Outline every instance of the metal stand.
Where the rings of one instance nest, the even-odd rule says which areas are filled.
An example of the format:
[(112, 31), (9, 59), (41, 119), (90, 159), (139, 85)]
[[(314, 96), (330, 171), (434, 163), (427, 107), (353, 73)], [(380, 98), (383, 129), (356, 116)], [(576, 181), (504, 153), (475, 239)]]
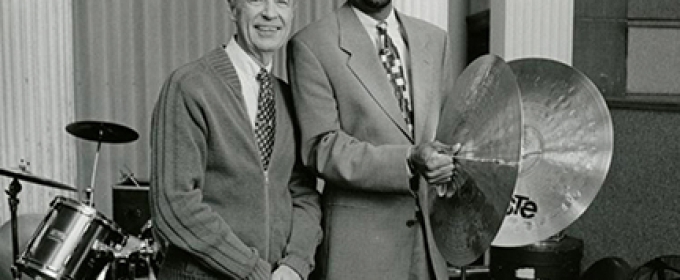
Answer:
[(22, 187), (17, 178), (13, 178), (8, 189), (6, 191), (8, 198), (11, 216), (10, 215), (11, 223), (12, 242), (13, 262), (11, 266), (11, 272), (14, 280), (19, 280), (21, 275), (15, 264), (19, 257), (18, 225), (17, 212), (18, 206), (20, 201), (17, 197), (21, 191)]
[(88, 206), (93, 207), (94, 207), (94, 194), (95, 184), (96, 174), (101, 146), (101, 140), (97, 142), (97, 147), (94, 160), (90, 186), (85, 190), (85, 202)]

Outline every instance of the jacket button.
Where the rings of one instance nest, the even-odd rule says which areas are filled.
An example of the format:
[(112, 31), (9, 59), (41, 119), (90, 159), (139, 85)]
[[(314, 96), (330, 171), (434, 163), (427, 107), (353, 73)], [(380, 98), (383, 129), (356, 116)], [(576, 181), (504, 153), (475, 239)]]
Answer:
[(417, 220), (413, 219), (409, 220), (407, 220), (406, 225), (408, 227), (413, 227), (417, 222)]

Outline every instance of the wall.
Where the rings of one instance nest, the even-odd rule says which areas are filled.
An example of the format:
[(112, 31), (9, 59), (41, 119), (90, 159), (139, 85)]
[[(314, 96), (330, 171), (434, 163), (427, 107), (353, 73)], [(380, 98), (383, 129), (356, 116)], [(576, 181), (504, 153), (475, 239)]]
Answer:
[(680, 121), (680, 112), (671, 112), (611, 109), (614, 128), (614, 153), (609, 173), (599, 193), (587, 211), (573, 224), (569, 227), (567, 233), (584, 240), (584, 258), (582, 263), (584, 268), (601, 258), (609, 256), (622, 257), (634, 266), (638, 266), (656, 256), (667, 254), (680, 254), (680, 233), (677, 228), (680, 223), (680, 162), (680, 130), (677, 125)]
[[(73, 61), (71, 0), (1, 0), (0, 5), (0, 168), (10, 170), (16, 168), (24, 162), (33, 176), (55, 181), (75, 187), (76, 163), (75, 138), (66, 132), (65, 127), (74, 120), (73, 71)], [(18, 196), (19, 202), (18, 214), (33, 213), (46, 214), (54, 195), (74, 197), (77, 193), (58, 190), (53, 188), (21, 181), (22, 189)], [(0, 175), (0, 224), (9, 220), (10, 212), (5, 192), (12, 179)]]
[[(641, 39), (657, 33), (645, 33), (643, 29), (670, 31), (671, 18), (677, 18), (680, 5), (677, 1), (619, 0), (575, 0), (574, 66), (583, 71), (600, 89), (610, 104), (614, 127), (614, 155), (609, 174), (599, 194), (584, 215), (569, 228), (570, 234), (582, 238), (585, 243), (584, 266), (604, 257), (615, 256), (624, 258), (634, 266), (640, 265), (654, 257), (666, 254), (680, 254), (680, 232), (676, 231), (680, 219), (680, 208), (676, 205), (680, 198), (680, 165), (676, 160), (680, 158), (679, 129), (680, 113), (678, 103), (650, 102), (637, 102), (638, 97), (645, 97), (664, 92), (677, 94), (677, 80), (667, 78), (670, 73), (679, 73), (671, 69), (655, 68), (640, 62), (650, 61), (654, 57), (664, 60), (664, 68), (674, 63), (677, 71), (677, 57), (672, 57), (677, 50), (677, 40), (669, 45), (658, 43), (670, 38), (677, 38), (678, 26), (675, 22), (676, 36), (664, 36), (661, 41)], [(651, 21), (660, 17), (662, 26), (646, 23), (644, 28), (636, 27), (636, 20)], [(663, 82), (651, 83), (648, 75), (664, 77)], [(665, 54), (664, 50), (671, 51), (671, 55)], [(634, 30), (632, 37), (630, 31), (631, 26)]]

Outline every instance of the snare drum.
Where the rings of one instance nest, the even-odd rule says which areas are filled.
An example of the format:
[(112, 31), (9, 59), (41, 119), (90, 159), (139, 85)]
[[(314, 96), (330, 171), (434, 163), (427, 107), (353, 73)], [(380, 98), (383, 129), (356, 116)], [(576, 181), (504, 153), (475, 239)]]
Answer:
[(94, 279), (111, 259), (106, 257), (114, 247), (123, 244), (126, 238), (122, 230), (113, 222), (102, 215), (95, 209), (69, 198), (58, 196), (50, 203), (51, 209), (37, 230), (16, 264), (21, 272), (33, 277), (39, 276), (43, 278), (54, 280), (77, 280)]

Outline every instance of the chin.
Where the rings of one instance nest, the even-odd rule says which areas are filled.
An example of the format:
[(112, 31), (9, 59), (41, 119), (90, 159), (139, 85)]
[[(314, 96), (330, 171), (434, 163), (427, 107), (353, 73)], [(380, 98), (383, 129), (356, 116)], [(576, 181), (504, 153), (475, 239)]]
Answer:
[(367, 6), (374, 9), (381, 9), (387, 7), (393, 1), (389, 0), (357, 0), (357, 2), (362, 2)]

